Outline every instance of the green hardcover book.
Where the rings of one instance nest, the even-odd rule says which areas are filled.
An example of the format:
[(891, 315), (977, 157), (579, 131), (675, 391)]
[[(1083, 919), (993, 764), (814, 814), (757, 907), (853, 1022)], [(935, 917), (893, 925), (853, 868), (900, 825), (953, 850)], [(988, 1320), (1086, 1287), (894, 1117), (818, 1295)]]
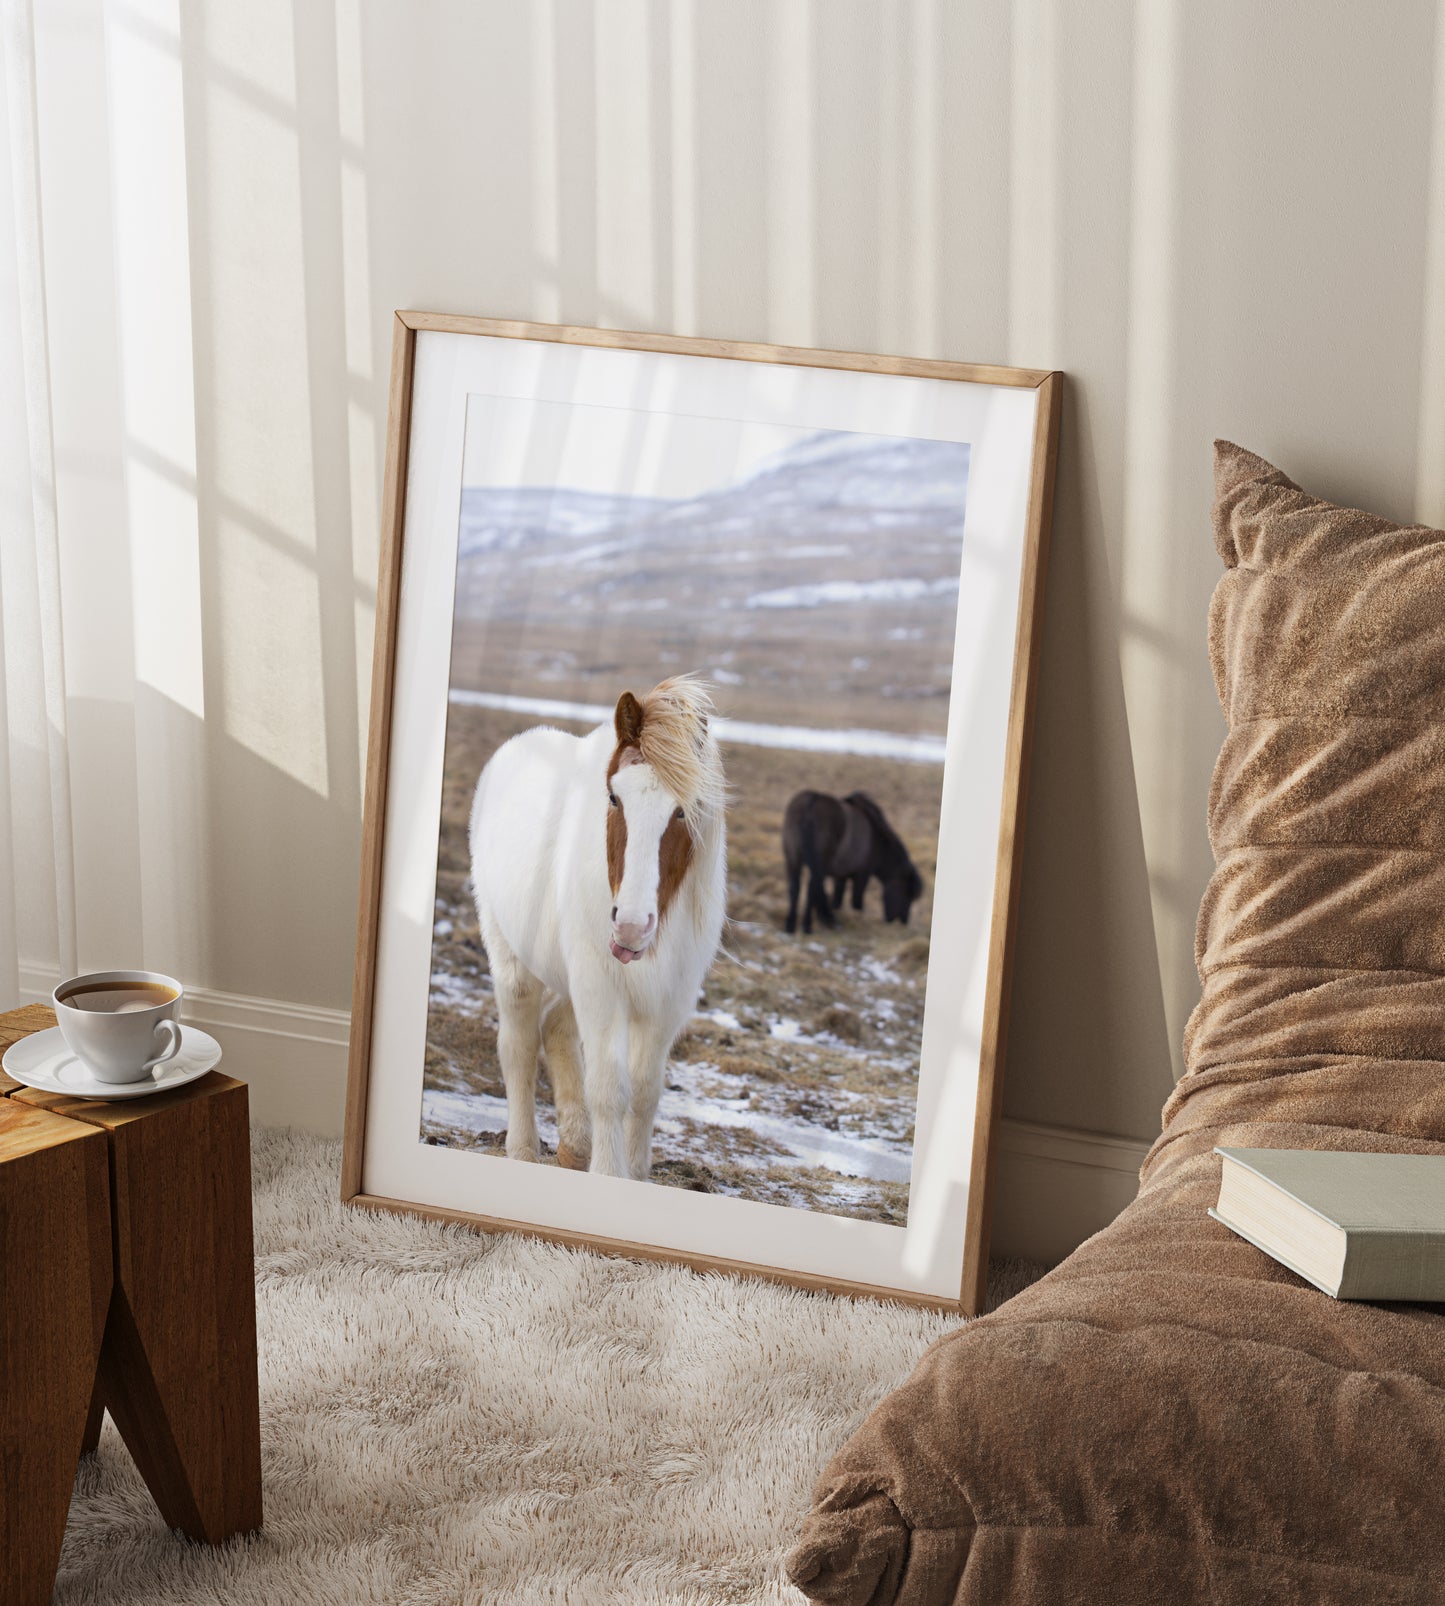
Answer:
[(1208, 1214), (1330, 1295), (1339, 1299), (1445, 1301), (1445, 1156), (1281, 1149), (1215, 1148), (1223, 1162), (1219, 1203)]

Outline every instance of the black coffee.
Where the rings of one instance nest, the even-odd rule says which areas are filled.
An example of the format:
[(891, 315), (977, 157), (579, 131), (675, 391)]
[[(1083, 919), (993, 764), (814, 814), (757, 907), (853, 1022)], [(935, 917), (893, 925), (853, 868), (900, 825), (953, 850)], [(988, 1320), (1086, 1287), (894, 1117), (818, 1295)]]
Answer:
[(81, 984), (58, 996), (59, 1001), (67, 1006), (87, 1012), (106, 1013), (132, 1012), (150, 1009), (173, 1002), (179, 995), (175, 989), (158, 983), (139, 981), (114, 981)]

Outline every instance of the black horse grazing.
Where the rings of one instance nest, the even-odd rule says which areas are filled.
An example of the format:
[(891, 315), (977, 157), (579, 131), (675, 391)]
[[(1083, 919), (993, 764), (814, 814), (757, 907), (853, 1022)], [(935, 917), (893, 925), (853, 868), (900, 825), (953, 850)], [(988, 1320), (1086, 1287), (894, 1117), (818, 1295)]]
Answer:
[[(809, 789), (795, 793), (786, 808), (782, 836), (787, 871), (789, 902), (786, 931), (795, 932), (803, 868), (809, 870), (809, 885), (803, 913), (803, 933), (811, 933), (814, 911), (826, 927), (835, 926), (834, 910), (841, 907), (847, 883), (852, 882), (852, 908), (862, 911), (866, 886), (874, 876), (882, 882), (885, 921), (907, 924), (911, 905), (923, 892), (923, 882), (906, 849), (875, 801), (864, 792), (855, 792), (842, 799)], [(826, 876), (834, 878), (831, 904), (824, 884)]]

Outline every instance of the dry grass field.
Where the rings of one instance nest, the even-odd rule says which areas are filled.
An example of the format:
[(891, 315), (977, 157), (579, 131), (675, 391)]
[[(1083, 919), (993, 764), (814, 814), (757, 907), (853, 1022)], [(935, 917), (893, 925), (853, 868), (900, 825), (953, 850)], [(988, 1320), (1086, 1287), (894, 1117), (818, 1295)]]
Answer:
[[(906, 1217), (941, 780), (938, 766), (727, 744), (723, 751), (733, 803), (729, 812), (729, 925), (694, 1018), (674, 1048), (658, 1121), (653, 1178), (657, 1183), (901, 1224)], [(466, 828), (473, 789), (485, 760), (505, 738), (538, 722), (533, 718), (453, 704), (448, 722), (422, 1136), (430, 1142), (501, 1153), (505, 1126), (504, 1090), (496, 1057), (496, 1016), (469, 888)], [(787, 799), (805, 785), (840, 794), (861, 788), (875, 796), (910, 849), (926, 887), (907, 928), (884, 925), (876, 883), (860, 916), (845, 905), (836, 930), (789, 937), (782, 931), (787, 899), (779, 829)], [(555, 1146), (545, 1069), (538, 1089), (547, 1161)]]

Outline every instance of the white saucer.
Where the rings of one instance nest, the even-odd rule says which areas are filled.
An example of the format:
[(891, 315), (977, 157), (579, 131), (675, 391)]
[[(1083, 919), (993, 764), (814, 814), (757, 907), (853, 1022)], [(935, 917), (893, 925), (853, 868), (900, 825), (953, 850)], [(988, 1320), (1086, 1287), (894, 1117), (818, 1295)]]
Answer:
[(131, 1099), (182, 1086), (211, 1071), (223, 1056), (219, 1043), (205, 1032), (183, 1024), (181, 1049), (173, 1058), (155, 1068), (141, 1081), (117, 1084), (100, 1082), (67, 1046), (58, 1027), (32, 1034), (11, 1045), (0, 1060), (0, 1067), (16, 1081), (34, 1089), (69, 1096), (111, 1100)]

